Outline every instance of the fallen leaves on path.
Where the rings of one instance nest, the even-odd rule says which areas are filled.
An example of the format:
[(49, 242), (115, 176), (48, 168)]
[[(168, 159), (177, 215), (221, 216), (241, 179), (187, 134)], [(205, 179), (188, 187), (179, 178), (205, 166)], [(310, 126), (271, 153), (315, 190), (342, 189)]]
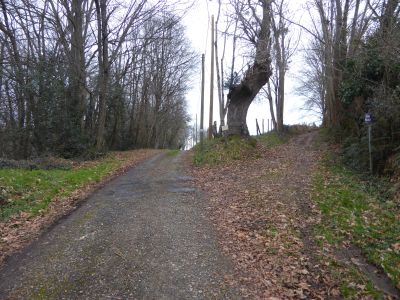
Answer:
[(258, 145), (257, 154), (252, 158), (212, 167), (194, 167), (193, 175), (198, 186), (210, 196), (209, 213), (218, 230), (223, 251), (231, 257), (237, 269), (237, 279), (244, 295), (251, 299), (323, 299), (339, 297), (340, 293), (334, 282), (316, 257), (319, 250), (311, 236), (311, 227), (320, 221), (320, 214), (311, 201), (311, 177), (321, 157), (321, 152), (310, 146), (316, 133), (310, 133), (294, 138), (287, 144), (272, 148)]
[[(47, 209), (37, 216), (31, 217), (31, 213), (23, 212), (13, 216), (7, 221), (0, 222), (0, 265), (7, 256), (21, 249), (30, 243), (42, 233), (45, 229), (50, 227), (54, 223), (62, 217), (68, 214), (79, 206), (79, 203), (86, 199), (92, 193), (106, 184), (106, 183), (147, 159), (159, 153), (161, 150), (139, 150), (119, 152), (114, 152), (115, 157), (121, 162), (120, 166), (105, 176), (98, 182), (88, 184), (75, 191), (68, 197), (56, 198), (50, 203)], [(84, 162), (80, 164), (76, 164), (72, 167), (77, 168), (97, 163), (94, 161), (92, 162)]]

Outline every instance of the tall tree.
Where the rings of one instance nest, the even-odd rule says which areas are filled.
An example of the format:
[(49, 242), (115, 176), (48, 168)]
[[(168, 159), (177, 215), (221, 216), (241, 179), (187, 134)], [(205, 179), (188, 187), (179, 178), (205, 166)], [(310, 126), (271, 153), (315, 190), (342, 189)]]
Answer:
[(314, 7), (318, 15), (319, 20), (313, 20), (315, 29), (314, 36), (323, 51), (321, 65), (323, 69), (325, 92), (325, 113), (323, 123), (327, 127), (339, 130), (345, 121), (343, 106), (340, 95), (340, 91), (344, 73), (347, 62), (355, 55), (360, 48), (362, 38), (367, 31), (371, 23), (371, 11), (368, 10), (368, 0), (364, 5), (364, 9), (360, 9), (361, 4), (361, 0), (338, 0), (332, 1), (314, 0)]
[(290, 33), (290, 26), (292, 25), (288, 19), (290, 12), (288, 6), (288, 2), (284, 0), (275, 0), (272, 4), (273, 9), (271, 18), (272, 44), (272, 55), (273, 53), (272, 63), (274, 68), (271, 79), (263, 89), (267, 96), (268, 102), (269, 100), (270, 113), (274, 127), (278, 132), (282, 132), (284, 128), (284, 121), (285, 85), (286, 75), (289, 65), (289, 60), (296, 50), (299, 39), (295, 40), (294, 41), (295, 35)]
[[(16, 24), (10, 20), (13, 15), (10, 11), (15, 8), (10, 6), (6, 1), (1, 0), (2, 20), (0, 20), (0, 29), (4, 35), (4, 41), (7, 48), (8, 55), (10, 62), (10, 66), (9, 70), (11, 73), (11, 79), (13, 83), (15, 96), (17, 120), (13, 129), (17, 135), (13, 143), (16, 157), (27, 157), (28, 153), (27, 144), (27, 137), (25, 128), (26, 116), (26, 98), (24, 94), (25, 79), (23, 65), (23, 59), (21, 58), (20, 47), (18, 46), (17, 35), (17, 28), (15, 28)], [(14, 125), (13, 121), (10, 125)], [(6, 87), (9, 88), (10, 84)]]
[(137, 0), (124, 4), (116, 0), (44, 0), (25, 0), (9, 1), (1, 0), (0, 6), (0, 152), (2, 156), (21, 158), (49, 153), (69, 157), (103, 152), (109, 149), (124, 149), (141, 146), (177, 147), (181, 137), (185, 135), (185, 128), (188, 121), (184, 98), (194, 62), (191, 51), (185, 40), (185, 34), (180, 24), (181, 19), (175, 16), (178, 0), (170, 2)]
[[(255, 49), (254, 59), (251, 65), (245, 73), (240, 83), (237, 85), (232, 86), (228, 96), (229, 102), (228, 106), (227, 121), (229, 128), (229, 134), (247, 136), (249, 135), (246, 120), (248, 109), (250, 105), (261, 89), (268, 81), (272, 73), (271, 66), (271, 56), (270, 52), (271, 48), (270, 37), (271, 15), (271, 0), (265, 0), (259, 1), (255, 4), (250, 3), (250, 1), (235, 0), (233, 3), (236, 15), (239, 21), (241, 29)], [(258, 9), (262, 12), (261, 16), (258, 15)], [(250, 20), (247, 16), (251, 16)]]
[(70, 152), (73, 155), (82, 151), (89, 146), (88, 142), (85, 138), (88, 134), (85, 130), (85, 121), (86, 105), (88, 98), (87, 76), (88, 60), (87, 54), (89, 45), (89, 38), (88, 36), (93, 14), (93, 1), (85, 0), (73, 0), (69, 1), (61, 0), (49, 0), (48, 2), (51, 9), (50, 22), (60, 44), (60, 47), (67, 62), (68, 86), (65, 97), (66, 97), (63, 122), (64, 122), (62, 139), (64, 142), (66, 152)]

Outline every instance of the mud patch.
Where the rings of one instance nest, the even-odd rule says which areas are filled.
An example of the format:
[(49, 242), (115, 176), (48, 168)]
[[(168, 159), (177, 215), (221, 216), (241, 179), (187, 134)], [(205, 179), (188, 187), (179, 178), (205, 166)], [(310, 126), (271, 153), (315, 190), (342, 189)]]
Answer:
[(390, 278), (384, 273), (382, 269), (372, 264), (367, 261), (359, 248), (354, 245), (350, 245), (349, 247), (345, 248), (338, 249), (335, 254), (336, 258), (342, 263), (348, 265), (353, 265), (368, 278), (374, 283), (375, 287), (379, 289), (390, 296), (394, 297), (396, 299), (400, 299), (400, 292), (393, 284)]
[(5, 199), (1, 197), (0, 198), (0, 206), (5, 205), (7, 205), (8, 201)]

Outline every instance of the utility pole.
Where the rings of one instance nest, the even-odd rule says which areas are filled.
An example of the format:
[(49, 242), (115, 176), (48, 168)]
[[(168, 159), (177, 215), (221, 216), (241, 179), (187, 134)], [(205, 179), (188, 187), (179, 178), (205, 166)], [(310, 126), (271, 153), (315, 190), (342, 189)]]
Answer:
[(201, 148), (203, 144), (204, 127), (204, 91), (205, 81), (204, 77), (205, 63), (205, 56), (206, 55), (202, 54), (202, 74), (201, 93), (201, 106), (200, 125), (200, 140)]
[(214, 15), (212, 15), (211, 36), (212, 36), (211, 49), (211, 70), (210, 89), (210, 108), (209, 121), (209, 125), (208, 138), (212, 140), (213, 126), (213, 105), (214, 75), (214, 26)]

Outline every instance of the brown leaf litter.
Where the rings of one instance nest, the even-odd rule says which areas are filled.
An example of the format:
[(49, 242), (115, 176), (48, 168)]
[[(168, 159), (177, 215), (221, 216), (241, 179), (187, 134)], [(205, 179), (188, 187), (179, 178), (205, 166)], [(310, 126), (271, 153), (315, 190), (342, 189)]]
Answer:
[(339, 283), (329, 273), (329, 262), (320, 261), (321, 251), (331, 251), (317, 246), (312, 230), (313, 226), (319, 223), (321, 217), (319, 211), (311, 200), (312, 177), (322, 157), (323, 151), (312, 145), (317, 132), (311, 132), (291, 139), (289, 143), (273, 148), (258, 145), (258, 154), (251, 158), (211, 167), (191, 167), (197, 184), (210, 198), (208, 211), (218, 230), (223, 251), (232, 259), (237, 271), (235, 280), (229, 279), (239, 285), (244, 296), (250, 299), (340, 299)]

